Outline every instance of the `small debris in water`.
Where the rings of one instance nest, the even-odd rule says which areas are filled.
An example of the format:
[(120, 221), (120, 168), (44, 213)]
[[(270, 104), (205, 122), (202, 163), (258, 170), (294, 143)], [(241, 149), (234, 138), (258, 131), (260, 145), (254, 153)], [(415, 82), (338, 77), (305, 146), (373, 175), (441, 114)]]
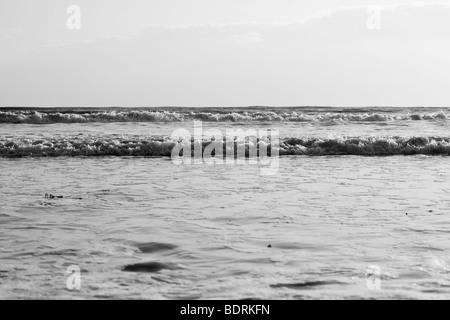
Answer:
[(272, 248), (271, 244), (270, 244), (266, 247), (271, 248)]
[(45, 206), (52, 206), (52, 204), (50, 203), (45, 202), (41, 202), (40, 205)]
[(52, 199), (57, 198), (59, 199), (64, 197), (62, 196), (55, 196), (51, 194), (47, 194), (47, 192), (44, 197), (47, 199)]

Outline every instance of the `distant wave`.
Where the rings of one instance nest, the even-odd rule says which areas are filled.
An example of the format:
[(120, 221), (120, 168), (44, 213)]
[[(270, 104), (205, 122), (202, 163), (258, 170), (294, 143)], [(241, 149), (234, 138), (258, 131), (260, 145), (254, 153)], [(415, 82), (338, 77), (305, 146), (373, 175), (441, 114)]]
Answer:
[[(230, 156), (234, 147), (235, 156), (239, 146), (244, 147), (246, 156), (250, 156), (249, 150), (256, 145), (267, 148), (269, 156), (278, 150), (279, 155), (301, 155), (316, 156), (339, 155), (379, 156), (402, 155), (450, 155), (450, 138), (432, 137), (345, 137), (332, 139), (304, 138), (291, 137), (271, 142), (266, 139), (247, 141), (236, 138), (230, 138), (226, 141), (218, 142), (223, 144), (224, 153)], [(155, 138), (119, 138), (115, 137), (89, 138), (73, 137), (75, 138), (41, 139), (37, 140), (29, 139), (0, 139), (0, 157), (49, 157), (68, 156), (72, 157), (83, 156), (93, 157), (98, 156), (147, 156), (170, 157), (175, 146), (181, 149), (180, 141), (173, 141), (169, 137)], [(196, 141), (192, 139), (186, 139), (183, 144), (190, 145), (193, 151), (196, 144), (201, 145), (203, 151), (212, 141)]]
[(443, 111), (421, 113), (411, 112), (400, 113), (384, 112), (313, 112), (287, 111), (284, 109), (272, 111), (259, 110), (244, 111), (240, 110), (227, 112), (223, 110), (219, 112), (197, 111), (175, 111), (163, 110), (159, 111), (139, 110), (107, 110), (96, 112), (60, 112), (48, 110), (44, 111), (24, 110), (16, 110), (0, 111), (0, 123), (31, 124), (72, 123), (113, 122), (175, 122), (192, 121), (196, 120), (208, 122), (328, 122), (332, 121), (337, 122), (383, 122), (412, 120), (416, 121), (425, 120), (446, 120), (450, 119), (450, 113)]

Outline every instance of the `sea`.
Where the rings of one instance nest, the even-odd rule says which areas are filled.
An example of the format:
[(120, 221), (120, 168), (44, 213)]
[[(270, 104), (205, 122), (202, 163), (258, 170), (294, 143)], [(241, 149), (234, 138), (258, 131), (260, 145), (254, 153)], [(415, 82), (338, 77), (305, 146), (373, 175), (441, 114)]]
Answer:
[(450, 299), (450, 108), (336, 107), (255, 107), (68, 108), (50, 107), (6, 107), (0, 109), (0, 299), (265, 299), (284, 300), (307, 299)]

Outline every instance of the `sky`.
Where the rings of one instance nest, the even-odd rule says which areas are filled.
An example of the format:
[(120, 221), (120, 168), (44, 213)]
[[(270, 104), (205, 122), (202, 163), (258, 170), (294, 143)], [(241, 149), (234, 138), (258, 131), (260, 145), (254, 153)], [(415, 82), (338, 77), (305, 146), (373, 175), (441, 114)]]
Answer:
[[(1, 0), (0, 5), (0, 106), (117, 106), (130, 107), (151, 106), (344, 106), (450, 106), (450, 1), (420, 1), (310, 0), (101, 0)], [(74, 5), (79, 9), (79, 16), (67, 9)]]

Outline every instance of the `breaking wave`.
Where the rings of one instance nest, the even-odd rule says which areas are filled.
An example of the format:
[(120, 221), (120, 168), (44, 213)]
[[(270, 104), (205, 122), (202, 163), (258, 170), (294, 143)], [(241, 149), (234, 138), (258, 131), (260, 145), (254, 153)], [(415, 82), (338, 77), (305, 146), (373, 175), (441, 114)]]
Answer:
[(311, 138), (300, 138), (292, 137), (271, 141), (267, 138), (253, 139), (228, 138), (221, 141), (212, 139), (200, 141), (193, 138), (173, 140), (169, 137), (147, 138), (119, 138), (115, 137), (87, 138), (73, 137), (75, 138), (41, 139), (36, 140), (30, 139), (0, 139), (0, 157), (14, 158), (19, 157), (49, 157), (68, 156), (72, 157), (83, 156), (91, 157), (100, 156), (145, 156), (170, 157), (174, 154), (182, 155), (190, 150), (193, 157), (195, 149), (201, 146), (202, 152), (208, 151), (213, 155), (221, 149), (225, 156), (237, 156), (238, 150), (245, 150), (245, 157), (253, 156), (252, 150), (266, 150), (269, 156), (277, 153), (281, 155), (298, 155), (317, 156), (340, 155), (379, 156), (402, 155), (450, 155), (450, 138), (434, 137), (345, 137), (329, 139)]
[(311, 112), (291, 111), (284, 109), (272, 111), (262, 110), (245, 111), (239, 110), (230, 112), (204, 111), (192, 111), (146, 110), (107, 110), (95, 112), (91, 111), (82, 112), (64, 111), (65, 112), (52, 111), (47, 109), (46, 111), (26, 110), (16, 110), (0, 111), (0, 123), (31, 124), (72, 123), (109, 122), (179, 122), (188, 121), (223, 122), (319, 122), (378, 122), (401, 121), (408, 120), (413, 121), (428, 120), (445, 120), (450, 119), (450, 114), (443, 111), (421, 113), (411, 112), (403, 113), (381, 112)]

